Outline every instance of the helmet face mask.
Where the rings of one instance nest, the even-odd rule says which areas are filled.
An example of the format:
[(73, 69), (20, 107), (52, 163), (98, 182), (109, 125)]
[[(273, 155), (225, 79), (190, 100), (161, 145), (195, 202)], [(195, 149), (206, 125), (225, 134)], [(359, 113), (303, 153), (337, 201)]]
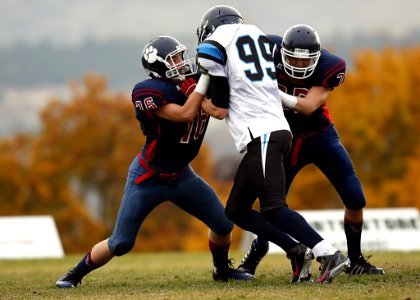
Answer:
[(212, 34), (220, 25), (229, 24), (243, 24), (243, 19), (240, 13), (234, 8), (230, 6), (224, 5), (218, 5), (211, 8), (205, 12), (202, 18), (201, 23), (196, 32), (198, 43), (199, 44)]
[(197, 67), (193, 58), (189, 58), (187, 47), (172, 37), (166, 36), (159, 36), (148, 43), (143, 50), (141, 59), (144, 70), (153, 78), (157, 78), (177, 80), (183, 81), (187, 75), (194, 74), (197, 72)]
[(288, 29), (284, 35), (282, 44), (281, 53), (284, 70), (290, 77), (298, 79), (304, 79), (310, 77), (313, 73), (318, 63), (319, 58), (321, 55), (321, 45), (319, 37), (316, 31), (310, 26), (302, 24), (298, 24)]
[(175, 49), (175, 50), (168, 54), (165, 58), (166, 65), (168, 69), (165, 73), (165, 77), (169, 79), (173, 78), (176, 79), (184, 80), (186, 75), (195, 74), (197, 71), (197, 67), (194, 61), (194, 58), (189, 58), (188, 53), (188, 49), (182, 44)]
[(304, 79), (310, 77), (313, 73), (317, 65), (320, 55), (320, 50), (316, 53), (310, 53), (305, 49), (296, 49), (292, 52), (283, 48), (281, 50), (282, 59), (285, 72), (291, 77), (298, 79)]

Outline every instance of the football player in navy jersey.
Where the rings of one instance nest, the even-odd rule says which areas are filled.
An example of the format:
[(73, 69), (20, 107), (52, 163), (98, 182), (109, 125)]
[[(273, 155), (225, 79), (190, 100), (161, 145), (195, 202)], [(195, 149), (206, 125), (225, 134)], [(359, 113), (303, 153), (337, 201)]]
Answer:
[(177, 40), (168, 36), (160, 36), (148, 42), (142, 53), (142, 64), (150, 78), (135, 85), (131, 95), (137, 118), (146, 137), (146, 142), (141, 152), (132, 162), (129, 170), (123, 197), (113, 232), (109, 238), (96, 244), (83, 258), (80, 262), (56, 282), (56, 286), (62, 288), (72, 288), (80, 284), (83, 277), (93, 270), (103, 266), (115, 256), (124, 255), (132, 249), (143, 221), (154, 208), (165, 201), (169, 200), (182, 209), (199, 219), (209, 227), (209, 245), (213, 258), (213, 279), (217, 281), (228, 281), (229, 279), (250, 280), (254, 276), (233, 268), (228, 256), (233, 224), (225, 215), (224, 207), (213, 189), (191, 169), (190, 163), (196, 156), (201, 146), (208, 122), (209, 116), (202, 111), (200, 107), (208, 86), (208, 76), (202, 74), (198, 82), (193, 77), (198, 77), (193, 59), (188, 58), (187, 48)]
[[(284, 113), (290, 125), (293, 135), (292, 148), (284, 163), (286, 182), (286, 190), (289, 190), (293, 180), (299, 171), (308, 164), (314, 164), (327, 177), (338, 193), (342, 200), (345, 207), (344, 220), (344, 229), (347, 240), (348, 256), (351, 261), (350, 267), (345, 270), (348, 274), (384, 274), (383, 269), (376, 267), (368, 262), (363, 256), (361, 250), (361, 237), (363, 221), (363, 211), (366, 201), (361, 184), (355, 172), (351, 158), (341, 142), (333, 122), (326, 103), (327, 97), (332, 90), (342, 84), (345, 78), (346, 64), (343, 59), (322, 48), (319, 36), (315, 30), (308, 25), (298, 24), (288, 29), (283, 37), (275, 35), (268, 36), (277, 45), (275, 59), (278, 86), (282, 93), (282, 102), (285, 107)], [(267, 241), (261, 237), (254, 240), (247, 254), (242, 261), (239, 268), (255, 275), (255, 270), (262, 257), (267, 253), (269, 245)]]
[[(243, 229), (262, 236), (283, 248), (291, 262), (293, 271), (297, 273), (291, 281), (296, 282), (308, 279), (310, 265), (314, 255), (321, 264), (317, 283), (329, 283), (350, 263), (349, 259), (318, 234), (299, 213), (289, 208), (286, 201), (285, 176), (283, 169), (283, 161), (290, 149), (292, 137), (289, 125), (283, 113), (280, 92), (277, 85), (275, 65), (273, 61), (274, 43), (257, 27), (251, 24), (244, 24), (241, 14), (232, 7), (218, 4), (205, 12), (197, 31), (198, 42), (197, 59), (200, 66), (210, 76), (210, 89), (211, 99), (202, 101), (202, 108), (214, 118), (225, 119), (230, 133), (235, 142), (237, 150), (244, 155), (236, 173), (233, 186), (226, 204), (226, 214), (234, 223)], [(258, 198), (260, 205), (260, 212), (251, 207)], [(298, 241), (292, 240), (289, 235)]]

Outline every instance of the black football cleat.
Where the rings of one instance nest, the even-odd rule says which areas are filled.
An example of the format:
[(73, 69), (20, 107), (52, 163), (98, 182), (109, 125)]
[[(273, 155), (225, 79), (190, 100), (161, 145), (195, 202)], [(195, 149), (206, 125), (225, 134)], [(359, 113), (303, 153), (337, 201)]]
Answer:
[(375, 266), (369, 263), (368, 260), (370, 256), (366, 257), (366, 258), (361, 255), (355, 259), (351, 259), (350, 258), (351, 262), (349, 267), (345, 269), (345, 273), (352, 275), (382, 275), (385, 273), (383, 269)]
[(83, 277), (78, 271), (76, 267), (69, 269), (69, 271), (60, 278), (55, 284), (56, 287), (61, 288), (73, 288), (80, 284)]
[(221, 281), (226, 282), (230, 280), (230, 279), (237, 280), (248, 281), (254, 279), (253, 275), (233, 267), (231, 260), (229, 260), (227, 264), (221, 266), (215, 265), (213, 271), (213, 280), (216, 281)]
[(257, 245), (257, 239), (254, 239), (247, 253), (242, 260), (237, 269), (250, 274), (255, 275), (256, 269), (258, 265), (264, 256), (268, 253), (269, 249), (269, 244), (267, 240), (266, 242), (261, 245)]

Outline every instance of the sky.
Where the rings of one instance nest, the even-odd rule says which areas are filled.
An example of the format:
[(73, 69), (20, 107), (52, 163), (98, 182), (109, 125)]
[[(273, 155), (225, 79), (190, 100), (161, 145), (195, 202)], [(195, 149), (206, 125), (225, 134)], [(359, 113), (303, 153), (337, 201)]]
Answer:
[(33, 43), (48, 41), (58, 45), (76, 46), (89, 39), (104, 40), (120, 37), (137, 39), (144, 36), (165, 35), (179, 36), (189, 33), (194, 34), (204, 12), (213, 5), (224, 4), (233, 6), (241, 12), (247, 23), (253, 23), (268, 33), (283, 34), (286, 29), (295, 24), (306, 23), (317, 29), (322, 39), (337, 35), (351, 35), (359, 31), (368, 34), (380, 34), (385, 33), (396, 37), (403, 36), (412, 28), (420, 28), (420, 0), (360, 0), (344, 1), (322, 0), (229, 0), (225, 1), (199, 0), (88, 0), (0, 0), (0, 47), (22, 42)]
[[(47, 42), (60, 47), (77, 47), (87, 41), (105, 41), (117, 38), (129, 38), (136, 41), (150, 39), (158, 35), (170, 35), (179, 39), (190, 34), (193, 36), (204, 12), (212, 6), (222, 4), (233, 6), (240, 11), (246, 23), (253, 23), (267, 33), (282, 35), (292, 25), (302, 23), (310, 25), (318, 31), (322, 41), (328, 41), (338, 36), (351, 38), (355, 34), (374, 35), (386, 35), (397, 38), (405, 38), (411, 31), (420, 29), (420, 0), (357, 0), (345, 1), (323, 0), (229, 0), (223, 1), (201, 0), (16, 0), (0, 0), (0, 48), (23, 43), (31, 45)], [(7, 133), (12, 124), (17, 129), (37, 128), (39, 122), (37, 113), (49, 99), (51, 95), (59, 95), (67, 92), (67, 82), (61, 87), (42, 87), (29, 91), (11, 89), (3, 91), (0, 109), (2, 117), (0, 121), (0, 133)], [(223, 147), (234, 149), (226, 131), (219, 130), (225, 122), (212, 122), (206, 138), (220, 140), (222, 133), (227, 141)], [(222, 147), (217, 146), (218, 153), (224, 153)], [(414, 37), (415, 42), (420, 44), (420, 37)], [(23, 108), (21, 99), (25, 99)]]

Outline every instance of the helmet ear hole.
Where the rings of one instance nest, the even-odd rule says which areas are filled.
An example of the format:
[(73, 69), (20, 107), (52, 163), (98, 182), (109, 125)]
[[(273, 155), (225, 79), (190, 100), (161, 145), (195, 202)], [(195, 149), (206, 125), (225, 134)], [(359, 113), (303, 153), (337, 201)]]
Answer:
[(198, 45), (202, 42), (215, 31), (217, 27), (221, 25), (228, 24), (243, 24), (243, 19), (240, 13), (234, 8), (230, 6), (224, 5), (217, 5), (207, 10), (202, 17), (200, 25), (197, 29), (197, 35)]

